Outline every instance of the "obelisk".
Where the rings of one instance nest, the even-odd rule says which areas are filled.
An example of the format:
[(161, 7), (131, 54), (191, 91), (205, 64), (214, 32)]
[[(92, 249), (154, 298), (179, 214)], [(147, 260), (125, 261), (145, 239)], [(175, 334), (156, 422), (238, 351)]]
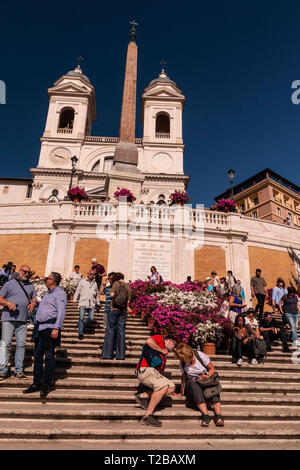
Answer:
[(136, 23), (132, 20), (132, 26), (129, 46), (128, 44), (126, 63), (125, 75), (123, 92), (121, 116), (119, 142), (117, 145), (114, 156), (114, 163), (113, 170), (120, 171), (137, 173), (140, 171), (137, 169), (138, 161), (138, 152), (135, 142), (136, 99), (137, 73), (137, 49), (135, 29)]

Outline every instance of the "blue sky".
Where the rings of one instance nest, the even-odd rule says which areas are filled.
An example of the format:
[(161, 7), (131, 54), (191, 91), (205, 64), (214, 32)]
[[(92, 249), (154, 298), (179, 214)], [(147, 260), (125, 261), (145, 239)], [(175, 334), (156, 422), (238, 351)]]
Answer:
[(48, 107), (47, 89), (62, 75), (76, 66), (76, 56), (84, 56), (83, 70), (96, 88), (98, 122), (94, 124), (92, 135), (118, 136), (119, 127), (125, 58), (131, 19), (138, 21), (137, 40), (139, 50), (136, 136), (142, 137), (140, 118), (141, 95), (143, 90), (160, 71), (162, 58), (167, 61), (166, 71), (186, 96), (183, 124), (183, 134), (186, 147), (184, 165), (185, 173), (192, 175), (188, 191), (193, 203), (210, 205), (214, 197), (230, 187), (227, 172), (232, 167), (236, 172), (236, 184), (267, 167), (299, 185), (300, 125), (300, 105), (294, 105), (291, 100), (293, 80), (300, 80), (300, 39), (299, 28), (300, 4), (295, 1), (277, 2), (262, 0), (199, 2), (193, 1), (179, 2), (166, 0), (162, 3), (134, 2), (90, 2), (85, 4), (73, 2), (30, 3), (6, 4), (1, 7), (1, 50), (0, 79), (5, 81), (7, 89), (7, 105), (0, 105), (0, 136), (1, 176), (28, 177), (30, 167), (36, 166)]

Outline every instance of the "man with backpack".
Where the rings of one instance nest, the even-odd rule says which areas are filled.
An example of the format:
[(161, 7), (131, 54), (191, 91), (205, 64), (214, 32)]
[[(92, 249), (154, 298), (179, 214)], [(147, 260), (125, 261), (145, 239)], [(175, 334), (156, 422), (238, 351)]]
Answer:
[(141, 420), (141, 424), (157, 427), (161, 427), (162, 423), (154, 415), (155, 408), (165, 396), (170, 395), (175, 392), (175, 384), (163, 375), (166, 363), (168, 353), (173, 351), (176, 343), (172, 336), (164, 337), (160, 335), (155, 335), (147, 339), (143, 347), (139, 362), (136, 368), (136, 373), (139, 383), (149, 388), (149, 391), (136, 395), (135, 400), (146, 412)]
[(116, 360), (125, 360), (125, 337), (126, 325), (127, 311), (131, 298), (131, 290), (128, 284), (124, 282), (124, 275), (121, 273), (114, 273), (111, 279), (112, 289), (111, 287), (110, 296), (112, 299), (107, 319), (107, 324), (105, 338), (102, 353), (102, 359), (114, 359), (114, 348), (116, 343)]

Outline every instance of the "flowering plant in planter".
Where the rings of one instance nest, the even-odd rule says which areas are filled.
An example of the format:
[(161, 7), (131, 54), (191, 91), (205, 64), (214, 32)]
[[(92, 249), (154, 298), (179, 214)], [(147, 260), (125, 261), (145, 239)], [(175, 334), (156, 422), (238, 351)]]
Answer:
[(76, 199), (80, 200), (84, 199), (84, 201), (88, 197), (84, 189), (77, 187), (76, 187), (68, 190), (68, 195), (72, 200), (76, 200)]
[(232, 212), (236, 210), (236, 205), (233, 199), (222, 199), (217, 202), (216, 207), (217, 210), (225, 212)]
[(205, 323), (201, 323), (197, 326), (195, 335), (194, 339), (198, 346), (204, 343), (209, 342), (215, 343), (216, 345), (220, 345), (222, 341), (223, 337), (223, 329), (220, 323), (215, 323), (209, 319)]
[(114, 196), (118, 201), (120, 197), (126, 197), (128, 202), (134, 202), (136, 199), (131, 191), (125, 188), (119, 189), (118, 187), (118, 192), (117, 190), (114, 194)]
[[(46, 283), (43, 279), (39, 278), (37, 278), (32, 281), (32, 283), (34, 286), (37, 296), (38, 300), (40, 301), (44, 295), (48, 290)], [(72, 280), (67, 279), (63, 279), (62, 281), (61, 279), (60, 287), (65, 291), (67, 295), (74, 295), (75, 292), (77, 288), (77, 283)]]
[(190, 202), (190, 198), (186, 195), (186, 192), (179, 192), (175, 190), (170, 196), (169, 201), (170, 205), (177, 204), (185, 204), (189, 202)]

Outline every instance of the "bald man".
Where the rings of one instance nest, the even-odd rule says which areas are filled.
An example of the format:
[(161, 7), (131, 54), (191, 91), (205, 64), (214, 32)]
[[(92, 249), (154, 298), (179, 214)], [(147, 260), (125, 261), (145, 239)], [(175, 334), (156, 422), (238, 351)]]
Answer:
[(31, 271), (30, 266), (24, 264), (19, 269), (18, 277), (5, 283), (0, 292), (0, 305), (3, 306), (1, 322), (2, 322), (2, 341), (0, 351), (0, 380), (5, 380), (9, 375), (8, 364), (9, 356), (9, 352), (13, 336), (15, 333), (16, 341), (15, 364), (14, 376), (19, 379), (26, 379), (27, 377), (23, 371), (23, 366), (25, 353), (27, 329), (27, 323), (28, 311), (33, 312), (37, 302), (36, 293), (33, 285), (29, 280)]

